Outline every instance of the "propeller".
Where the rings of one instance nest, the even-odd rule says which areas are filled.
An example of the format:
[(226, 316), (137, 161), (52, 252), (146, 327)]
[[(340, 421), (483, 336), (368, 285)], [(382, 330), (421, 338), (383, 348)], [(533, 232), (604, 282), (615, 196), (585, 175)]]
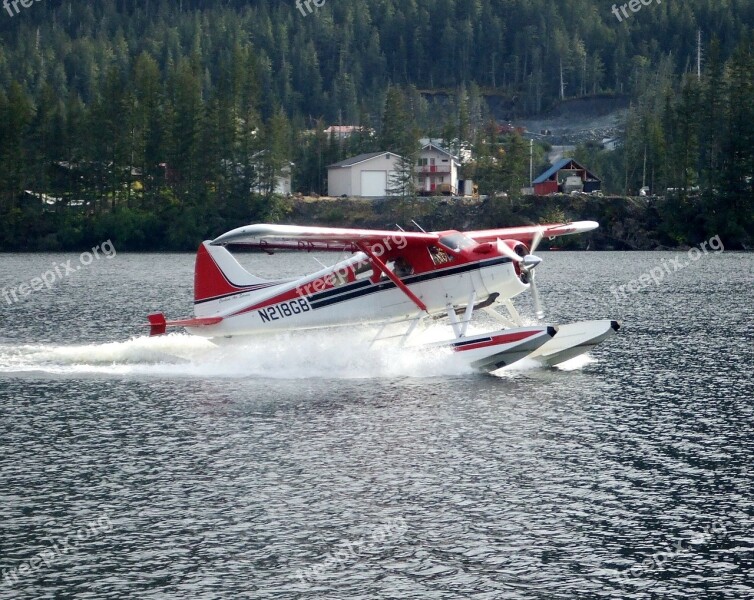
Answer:
[(544, 318), (544, 314), (536, 282), (536, 273), (535, 268), (542, 260), (535, 256), (534, 253), (544, 237), (544, 227), (539, 227), (532, 241), (529, 255), (524, 260), (523, 266), (527, 268), (527, 259), (530, 259), (530, 266), (526, 269), (530, 279), (530, 286), (535, 313), (536, 318), (540, 320)]
[(530, 254), (534, 254), (536, 250), (541, 242), (544, 236), (545, 228), (540, 226), (534, 236), (530, 248)]
[(510, 246), (499, 239), (497, 241), (497, 246), (500, 253), (514, 261), (519, 263), (522, 271), (526, 274), (529, 281), (536, 319), (544, 319), (544, 313), (536, 282), (536, 268), (543, 260), (536, 256), (535, 257), (534, 253), (544, 237), (545, 231), (545, 227), (539, 227), (533, 237), (529, 253), (523, 257), (516, 253)]
[(532, 295), (532, 299), (536, 318), (540, 320), (544, 318), (544, 313), (541, 302), (536, 281), (536, 272), (533, 267), (528, 271), (530, 282), (530, 288)]

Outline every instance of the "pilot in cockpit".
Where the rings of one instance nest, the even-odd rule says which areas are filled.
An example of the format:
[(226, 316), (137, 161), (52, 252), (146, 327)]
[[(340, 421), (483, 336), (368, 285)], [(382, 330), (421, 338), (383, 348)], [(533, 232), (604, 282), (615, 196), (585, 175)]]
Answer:
[(414, 271), (413, 267), (410, 265), (406, 259), (402, 257), (395, 258), (394, 264), (393, 271), (397, 277), (402, 278), (412, 275)]

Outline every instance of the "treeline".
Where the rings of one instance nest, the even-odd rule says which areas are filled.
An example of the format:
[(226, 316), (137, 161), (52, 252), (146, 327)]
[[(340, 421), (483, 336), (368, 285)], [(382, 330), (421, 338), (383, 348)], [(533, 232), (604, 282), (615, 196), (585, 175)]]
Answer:
[[(284, 219), (286, 205), (272, 195), (277, 177), (293, 163), (294, 191), (325, 193), (327, 165), (351, 154), (389, 148), (398, 130), (473, 142), (480, 157), (469, 173), (489, 192), (527, 182), (526, 151), (518, 138), (499, 138), (491, 120), (539, 112), (561, 99), (605, 93), (626, 94), (636, 98), (669, 98), (661, 112), (644, 99), (634, 112), (630, 131), (640, 130), (652, 115), (668, 115), (653, 135), (670, 136), (665, 149), (650, 148), (648, 160), (658, 181), (687, 179), (693, 149), (682, 148), (683, 127), (695, 128), (705, 115), (684, 105), (679, 80), (695, 65), (696, 31), (701, 28), (704, 40), (721, 39), (714, 55), (721, 81), (730, 82), (737, 47), (754, 25), (754, 5), (746, 0), (668, 2), (648, 7), (619, 25), (604, 3), (593, 0), (333, 0), (304, 16), (292, 1), (106, 0), (91, 4), (46, 0), (0, 18), (0, 249), (71, 247), (97, 237), (120, 237), (123, 248), (192, 248), (198, 240), (245, 221)], [(323, 136), (325, 126), (338, 123), (363, 125), (366, 131), (344, 142)], [(636, 134), (630, 134), (624, 161), (635, 187)], [(733, 151), (732, 164), (743, 165), (739, 150), (720, 141), (715, 165)], [(733, 106), (733, 87), (726, 87), (715, 101)], [(706, 164), (705, 139), (699, 136), (696, 149), (704, 155), (695, 170)], [(394, 111), (386, 101), (390, 89), (401, 91)], [(738, 103), (751, 106), (751, 96), (739, 89)], [(705, 56), (705, 77), (710, 77), (712, 56)], [(695, 187), (684, 180), (667, 187)], [(658, 80), (666, 85), (658, 96)], [(738, 51), (750, 57), (750, 47)]]
[[(295, 1), (259, 0), (102, 0), (94, 4), (45, 0), (11, 17), (4, 12), (0, 21), (0, 84), (5, 90), (14, 79), (36, 98), (48, 82), (62, 99), (74, 94), (88, 105), (99, 97), (111, 66), (124, 74), (144, 51), (156, 60), (164, 77), (185, 57), (197, 69), (203, 97), (211, 97), (230, 68), (250, 70), (257, 87), (260, 112), (267, 119), (280, 107), (297, 122), (322, 116), (328, 122), (356, 122), (363, 116), (378, 120), (388, 83), (453, 93), (461, 84), (501, 95), (508, 100), (512, 118), (527, 112), (540, 112), (557, 99), (606, 92), (632, 94), (641, 93), (663, 59), (670, 57), (676, 74), (692, 70), (696, 63), (696, 35), (701, 29), (704, 43), (715, 37), (722, 41), (721, 52), (726, 59), (754, 25), (754, 5), (747, 0), (691, 0), (653, 4), (619, 24), (606, 2), (591, 0), (332, 0), (304, 17)], [(235, 49), (244, 53), (246, 61), (228, 66)]]
[(665, 196), (658, 206), (664, 234), (677, 242), (698, 241), (718, 234), (724, 237), (731, 248), (751, 246), (754, 233), (754, 35), (748, 35), (727, 61), (723, 60), (720, 46), (714, 39), (708, 51), (703, 76), (685, 75), (677, 85), (669, 72), (658, 74), (653, 83), (636, 101), (629, 112), (623, 146), (614, 152), (601, 151), (593, 144), (580, 148), (576, 156), (604, 177), (612, 191), (635, 195), (645, 186), (654, 194)]

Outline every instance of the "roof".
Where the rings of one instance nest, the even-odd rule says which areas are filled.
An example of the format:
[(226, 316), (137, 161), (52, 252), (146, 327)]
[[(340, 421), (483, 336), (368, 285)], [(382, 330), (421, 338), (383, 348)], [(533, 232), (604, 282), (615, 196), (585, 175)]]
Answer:
[(381, 151), (383, 152), (378, 152), (362, 154), (339, 162), (328, 166), (327, 168), (344, 168), (353, 166), (357, 164), (371, 160), (380, 156), (388, 154), (397, 157), (395, 158), (400, 158), (397, 154), (387, 151)]
[(460, 164), (459, 158), (455, 156), (450, 152), (446, 149), (430, 140), (430, 141), (422, 146), (421, 150), (423, 151), (429, 148), (433, 148), (448, 156)]
[(327, 133), (351, 133), (364, 130), (365, 128), (360, 126), (350, 125), (330, 125), (327, 129), (323, 130)]
[(563, 158), (557, 162), (549, 169), (542, 174), (533, 181), (533, 184), (539, 184), (544, 183), (549, 180), (552, 176), (572, 163), (580, 169), (586, 171), (587, 175), (596, 180), (600, 179), (573, 159), (571, 158)]
[[(259, 158), (268, 154), (269, 150), (267, 149), (263, 149), (251, 155), (252, 160)], [(291, 167), (295, 167), (295, 163), (288, 161), (288, 165)], [(241, 163), (235, 163), (237, 167), (243, 168), (244, 165)], [(226, 161), (228, 160), (222, 162), (229, 164), (234, 164), (230, 161)]]

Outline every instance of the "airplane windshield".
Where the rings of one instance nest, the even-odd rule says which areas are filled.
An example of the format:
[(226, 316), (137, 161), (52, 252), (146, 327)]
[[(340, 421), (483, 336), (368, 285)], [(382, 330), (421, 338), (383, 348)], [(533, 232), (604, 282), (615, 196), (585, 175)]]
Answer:
[(475, 245), (475, 241), (460, 233), (455, 233), (439, 238), (440, 245), (441, 244), (452, 251), (457, 252), (465, 248)]

